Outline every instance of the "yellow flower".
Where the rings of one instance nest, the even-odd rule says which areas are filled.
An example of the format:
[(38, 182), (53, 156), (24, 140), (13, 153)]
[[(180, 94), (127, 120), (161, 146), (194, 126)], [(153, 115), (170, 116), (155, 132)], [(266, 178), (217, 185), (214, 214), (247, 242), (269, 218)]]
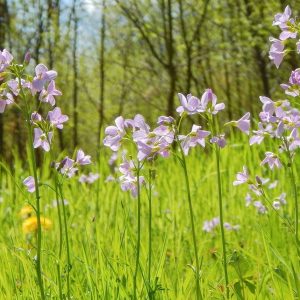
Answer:
[(23, 219), (25, 219), (31, 216), (31, 215), (34, 211), (33, 207), (29, 205), (25, 205), (21, 210), (19, 214)]
[[(37, 217), (35, 216), (31, 217), (30, 217), (23, 222), (22, 227), (23, 232), (26, 234), (34, 232), (36, 232), (38, 228), (38, 224)], [(41, 227), (46, 230), (51, 229), (52, 225), (52, 221), (44, 217), (40, 217)]]

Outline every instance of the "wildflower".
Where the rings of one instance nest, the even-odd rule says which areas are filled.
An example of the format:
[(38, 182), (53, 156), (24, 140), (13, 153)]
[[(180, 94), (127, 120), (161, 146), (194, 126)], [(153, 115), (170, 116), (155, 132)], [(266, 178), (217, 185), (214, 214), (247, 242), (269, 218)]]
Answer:
[(181, 135), (178, 136), (179, 140), (182, 141), (181, 144), (182, 149), (185, 155), (188, 155), (189, 150), (192, 146), (193, 147), (197, 146), (197, 144), (201, 145), (204, 149), (205, 145), (205, 139), (210, 133), (209, 131), (201, 130), (201, 126), (195, 125), (193, 125), (191, 131), (187, 136)]
[(286, 197), (286, 193), (281, 193), (279, 197), (278, 197), (280, 204), (285, 205), (287, 204)]
[(289, 79), (290, 84), (296, 85), (300, 85), (300, 70), (299, 68), (293, 71), (292, 72)]
[(91, 164), (91, 156), (89, 155), (84, 155), (86, 154), (82, 151), (84, 150), (79, 149), (77, 152), (76, 161), (77, 164), (82, 165), (86, 165)]
[(115, 163), (118, 158), (118, 153), (117, 152), (113, 152), (111, 156), (110, 157), (108, 164), (111, 166)]
[(23, 183), (27, 188), (28, 192), (32, 193), (35, 192), (35, 182), (33, 176), (28, 176), (30, 177), (25, 178), (23, 182)]
[(34, 208), (30, 205), (26, 205), (24, 206), (23, 206), (19, 213), (20, 216), (24, 219), (28, 218), (29, 217), (33, 214), (34, 210)]
[(220, 223), (220, 218), (218, 217), (213, 218), (212, 220), (208, 220), (204, 221), (203, 225), (202, 230), (206, 232), (212, 232)]
[(280, 206), (280, 202), (278, 201), (273, 201), (272, 206), (275, 210), (279, 210), (281, 205)]
[(249, 180), (249, 175), (248, 170), (245, 165), (244, 167), (243, 165), (243, 172), (238, 172), (236, 176), (236, 181), (233, 182), (233, 184), (234, 186), (239, 185), (245, 183), (247, 183)]
[(174, 118), (169, 116), (170, 117), (164, 116), (159, 116), (157, 123), (159, 125), (163, 125), (168, 126), (175, 123), (175, 119)]
[(245, 198), (246, 203), (246, 207), (250, 206), (251, 202), (252, 202), (252, 198), (250, 194), (248, 192)]
[(193, 96), (190, 94), (188, 94), (186, 98), (182, 93), (178, 93), (178, 96), (181, 103), (181, 107), (180, 105), (176, 110), (181, 116), (183, 113), (183, 112), (187, 112), (187, 114), (192, 115), (198, 113), (200, 108), (200, 101), (197, 97)]
[(120, 116), (115, 119), (115, 122), (116, 126), (108, 126), (105, 130), (106, 137), (104, 138), (103, 143), (105, 146), (109, 147), (113, 151), (117, 151), (120, 147), (120, 143), (122, 139), (126, 133), (125, 128), (125, 122), (124, 117)]
[(54, 96), (59, 96), (63, 94), (58, 90), (55, 88), (55, 84), (54, 80), (51, 80), (47, 88), (47, 90), (43, 89), (40, 94), (39, 99), (41, 102), (45, 102), (50, 103), (53, 107), (55, 104), (55, 100)]
[(240, 225), (231, 225), (230, 223), (226, 222), (224, 222), (224, 226), (226, 230), (227, 229), (229, 231), (238, 231), (240, 229)]
[(50, 149), (50, 144), (52, 139), (53, 133), (51, 132), (47, 133), (47, 134), (43, 132), (40, 128), (34, 128), (34, 141), (33, 145), (35, 149), (36, 148), (41, 147), (44, 151), (48, 152)]
[(31, 54), (28, 50), (25, 54), (24, 59), (24, 65), (28, 65), (30, 62), (31, 58)]
[(288, 6), (287, 5), (283, 13), (277, 13), (274, 18), (273, 24), (271, 25), (275, 26), (274, 25), (278, 26), (282, 29), (286, 29), (287, 27), (287, 22), (291, 21), (290, 20), (291, 14), (292, 13), (290, 7)]
[[(31, 216), (33, 217), (30, 217), (25, 220), (24, 221), (22, 225), (22, 229), (25, 234), (33, 233), (37, 232), (38, 228), (38, 220), (36, 216)], [(49, 219), (44, 217), (40, 217), (40, 222), (42, 229), (48, 230), (52, 228), (52, 223)]]
[(269, 184), (268, 189), (272, 189), (276, 188), (276, 187), (278, 183), (278, 182), (276, 179), (275, 181)]
[(210, 140), (211, 143), (213, 144), (217, 144), (220, 148), (224, 148), (226, 145), (226, 143), (225, 134), (220, 134), (220, 135), (212, 137)]
[(213, 114), (217, 114), (217, 113), (225, 108), (225, 104), (223, 103), (218, 103), (217, 105), (217, 97), (213, 92), (211, 89), (206, 89), (201, 98), (201, 107), (199, 111), (202, 112), (207, 112)]
[(267, 213), (267, 209), (260, 201), (256, 201), (255, 200), (254, 205), (256, 208), (258, 213), (263, 214)]
[(270, 40), (272, 43), (269, 53), (269, 57), (274, 63), (278, 69), (283, 59), (284, 53), (284, 47), (283, 42), (279, 40), (272, 37), (271, 36)]
[(62, 129), (63, 127), (63, 123), (67, 121), (69, 119), (67, 115), (63, 115), (61, 112), (61, 110), (59, 107), (55, 107), (53, 111), (49, 111), (48, 114), (48, 118), (52, 126), (57, 127), (55, 128)]
[(91, 184), (97, 180), (100, 176), (98, 173), (92, 174), (94, 173), (89, 173), (88, 175), (84, 175), (84, 174), (80, 176), (79, 181), (81, 183), (86, 183)]
[(272, 171), (274, 168), (275, 167), (280, 168), (282, 166), (280, 161), (279, 159), (274, 153), (270, 152), (266, 152), (265, 154), (265, 158), (264, 159), (261, 163), (261, 165), (263, 165), (267, 163)]
[(46, 82), (49, 82), (55, 79), (57, 75), (57, 72), (52, 70), (49, 71), (47, 67), (46, 66), (42, 64), (38, 64), (35, 68), (35, 72), (36, 76), (33, 78), (32, 85), (33, 92), (38, 91), (38, 92), (42, 91)]
[(69, 178), (73, 177), (78, 170), (79, 169), (75, 167), (75, 162), (74, 160), (69, 158), (70, 157), (65, 157), (61, 162), (56, 165), (57, 169), (61, 174), (65, 175)]
[(5, 49), (1, 52), (0, 50), (0, 73), (4, 72), (7, 67), (9, 66), (13, 59), (13, 56)]
[(282, 30), (280, 37), (281, 40), (285, 40), (289, 38), (293, 38), (292, 39), (296, 38), (297, 34), (297, 32), (289, 26), (295, 23), (294, 19), (291, 18), (291, 10), (289, 6), (286, 6), (286, 7), (283, 13), (280, 13), (276, 14), (273, 23), (273, 25), (275, 25), (279, 26)]
[(0, 113), (3, 113), (5, 110), (6, 106), (13, 103), (14, 102), (14, 98), (13, 97), (10, 93), (6, 92), (0, 92)]
[(34, 111), (31, 115), (31, 123), (33, 124), (37, 124), (37, 123), (42, 121), (42, 117), (38, 112)]

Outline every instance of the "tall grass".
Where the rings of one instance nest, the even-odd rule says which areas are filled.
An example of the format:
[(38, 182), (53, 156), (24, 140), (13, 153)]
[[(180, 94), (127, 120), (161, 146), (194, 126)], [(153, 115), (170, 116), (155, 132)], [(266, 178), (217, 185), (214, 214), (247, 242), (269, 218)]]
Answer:
[[(40, 214), (51, 219), (54, 224), (53, 230), (43, 232), (41, 251), (43, 258), (41, 269), (46, 298), (58, 299), (61, 293), (67, 298), (69, 277), (70, 296), (74, 299), (129, 299), (133, 297), (136, 262), (137, 202), (128, 194), (121, 191), (116, 182), (104, 182), (110, 171), (106, 162), (108, 158), (102, 155), (102, 171), (99, 186), (79, 184), (76, 177), (64, 185), (64, 197), (70, 203), (64, 208), (68, 222), (69, 246), (72, 252), (72, 273), (67, 264), (57, 272), (57, 261), (68, 262), (66, 250), (58, 256), (60, 229), (56, 206), (51, 205), (56, 198), (55, 191), (44, 185), (40, 188)], [(263, 146), (249, 148), (246, 138), (239, 136), (222, 150), (221, 179), (225, 222), (240, 224), (240, 231), (226, 231), (226, 246), (229, 293), (235, 299), (296, 299), (299, 295), (299, 264), (294, 239), (294, 234), (279, 216), (271, 209), (267, 215), (259, 215), (253, 206), (245, 207), (246, 187), (233, 187), (232, 182), (244, 164), (264, 177), (280, 180), (275, 190), (268, 190), (269, 197), (276, 197), (282, 192), (286, 192), (288, 204), (281, 213), (292, 220), (294, 212), (293, 199), (294, 188), (289, 179), (288, 170), (281, 169), (271, 172), (266, 168), (258, 168), (264, 152)], [(136, 282), (137, 295), (146, 300), (151, 295), (152, 299), (196, 299), (195, 275), (192, 265), (195, 257), (185, 184), (181, 169), (174, 156), (166, 160), (158, 160), (156, 164), (156, 177), (152, 184), (150, 211), (147, 191), (141, 188), (140, 207), (140, 239), (139, 270)], [(28, 201), (35, 201), (17, 185), (27, 174), (25, 166), (16, 156), (13, 171), (1, 164), (1, 190), (0, 219), (1, 223), (0, 246), (2, 269), (0, 273), (0, 294), (2, 299), (39, 299), (39, 291), (33, 266), (35, 251), (22, 233), (19, 211)], [(195, 221), (195, 229), (201, 273), (201, 289), (204, 299), (221, 299), (226, 296), (226, 288), (224, 279), (221, 234), (219, 227), (212, 233), (206, 233), (202, 230), (203, 222), (219, 215), (215, 161), (213, 155), (204, 153), (199, 155), (196, 148), (186, 160)], [(41, 168), (39, 176), (42, 183), (50, 183), (49, 171)], [(151, 278), (151, 293), (146, 289)], [(293, 173), (298, 183), (297, 167)], [(149, 261), (149, 240), (152, 254)], [(149, 226), (149, 213), (151, 213), (151, 226)], [(148, 232), (151, 227), (151, 240)]]

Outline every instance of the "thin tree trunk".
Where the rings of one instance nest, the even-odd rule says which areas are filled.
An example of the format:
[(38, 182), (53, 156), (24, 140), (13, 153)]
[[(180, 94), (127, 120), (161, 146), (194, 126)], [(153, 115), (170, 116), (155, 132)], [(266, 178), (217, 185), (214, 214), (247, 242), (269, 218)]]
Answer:
[(77, 49), (78, 27), (78, 21), (76, 5), (77, 5), (77, 0), (73, 0), (72, 15), (73, 13), (73, 47), (72, 51), (73, 67), (74, 80), (73, 85), (73, 118), (74, 122), (73, 129), (73, 144), (75, 148), (78, 144), (78, 76), (77, 55)]
[(101, 136), (104, 118), (104, 107), (105, 85), (105, 45), (106, 27), (105, 12), (106, 4), (105, 0), (102, 0), (102, 11), (101, 24), (101, 28), (100, 35), (101, 33), (100, 52), (99, 60), (100, 82), (99, 113), (98, 126), (97, 147), (98, 151), (100, 151), (101, 140)]

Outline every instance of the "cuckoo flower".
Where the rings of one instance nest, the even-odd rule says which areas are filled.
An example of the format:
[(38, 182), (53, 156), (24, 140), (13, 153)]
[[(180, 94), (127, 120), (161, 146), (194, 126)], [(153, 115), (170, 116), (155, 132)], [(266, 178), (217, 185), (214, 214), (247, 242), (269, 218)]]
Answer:
[(81, 183), (86, 183), (91, 184), (95, 182), (100, 177), (98, 173), (89, 173), (88, 175), (84, 175), (84, 174), (80, 176), (79, 181)]
[(63, 123), (67, 121), (69, 119), (67, 115), (63, 115), (61, 112), (61, 110), (59, 107), (55, 107), (53, 111), (49, 111), (48, 114), (48, 118), (52, 126), (57, 127), (55, 128), (62, 129), (63, 127)]
[(50, 149), (50, 144), (52, 139), (53, 133), (51, 132), (47, 133), (47, 134), (43, 132), (40, 128), (34, 128), (34, 140), (33, 144), (34, 148), (36, 148), (41, 147), (44, 151), (48, 152)]
[(5, 90), (1, 91), (0, 92), (0, 113), (3, 113), (5, 110), (6, 106), (11, 104), (15, 102), (14, 101), (13, 95)]
[[(38, 64), (35, 68), (35, 76), (33, 79), (32, 83), (32, 87), (34, 94), (37, 90), (39, 92), (43, 90), (45, 83), (49, 82), (55, 79), (57, 75), (57, 72), (53, 70), (48, 70), (48, 69), (45, 65), (41, 64)], [(55, 90), (55, 85), (54, 88)]]
[(249, 175), (248, 170), (245, 165), (244, 167), (243, 165), (243, 170), (242, 172), (238, 172), (236, 176), (236, 181), (233, 182), (233, 184), (234, 186), (249, 182)]
[(61, 162), (56, 165), (58, 171), (62, 174), (70, 178), (74, 176), (78, 170), (79, 169), (75, 167), (75, 162), (74, 160), (69, 158), (70, 157), (65, 157)]
[(225, 134), (220, 134), (220, 135), (212, 137), (210, 140), (211, 143), (216, 144), (221, 148), (223, 148), (227, 145), (226, 144)]
[(199, 111), (202, 112), (207, 112), (213, 114), (217, 114), (217, 113), (225, 108), (225, 104), (223, 103), (218, 103), (217, 105), (217, 97), (213, 92), (211, 89), (206, 89), (201, 98), (201, 106)]
[(278, 157), (278, 156), (271, 152), (267, 152), (266, 151), (265, 156), (264, 160), (261, 163), (261, 165), (268, 164), (271, 170), (275, 169), (273, 168), (275, 167), (280, 168), (282, 166), (280, 161)]
[(274, 20), (272, 25), (278, 26), (283, 30), (287, 28), (287, 22), (289, 22), (292, 14), (291, 10), (289, 6), (286, 6), (286, 7), (283, 13), (277, 13), (274, 18)]
[(35, 182), (33, 176), (30, 176), (26, 178), (23, 182), (23, 183), (27, 188), (28, 192), (32, 193), (35, 192)]
[(109, 147), (113, 151), (118, 151), (121, 145), (121, 141), (125, 134), (126, 134), (125, 127), (125, 122), (124, 117), (120, 116), (115, 119), (115, 122), (116, 126), (108, 126), (105, 130), (106, 137), (104, 138), (103, 143), (105, 146)]
[(13, 59), (13, 56), (5, 49), (2, 51), (0, 51), (0, 73), (5, 71), (5, 69), (9, 66)]
[(84, 155), (86, 154), (82, 151), (84, 150), (79, 149), (77, 152), (76, 159), (76, 163), (79, 165), (86, 165), (91, 164), (91, 156), (89, 155)]
[(176, 110), (181, 116), (183, 112), (185, 112), (190, 115), (192, 115), (198, 113), (200, 108), (200, 101), (197, 97), (193, 96), (190, 94), (188, 94), (186, 98), (182, 93), (178, 93), (178, 95), (181, 105)]
[(205, 145), (205, 139), (210, 133), (209, 131), (201, 130), (201, 126), (195, 125), (193, 125), (192, 130), (187, 136), (181, 135), (178, 136), (178, 137), (181, 142), (181, 146), (183, 151), (185, 155), (188, 155), (189, 149), (193, 147), (196, 147), (198, 144), (201, 145), (204, 149)]
[(38, 112), (34, 111), (31, 115), (31, 123), (37, 125), (37, 123), (41, 122), (42, 121), (42, 117)]
[(272, 43), (269, 53), (269, 57), (274, 63), (277, 68), (279, 68), (284, 56), (284, 46), (283, 42), (279, 40), (272, 37), (271, 36), (270, 40)]
[(47, 90), (43, 89), (40, 94), (39, 99), (40, 101), (50, 103), (53, 107), (55, 104), (55, 97), (53, 96), (60, 96), (63, 94), (58, 90), (56, 89), (54, 80), (51, 80), (47, 88)]

